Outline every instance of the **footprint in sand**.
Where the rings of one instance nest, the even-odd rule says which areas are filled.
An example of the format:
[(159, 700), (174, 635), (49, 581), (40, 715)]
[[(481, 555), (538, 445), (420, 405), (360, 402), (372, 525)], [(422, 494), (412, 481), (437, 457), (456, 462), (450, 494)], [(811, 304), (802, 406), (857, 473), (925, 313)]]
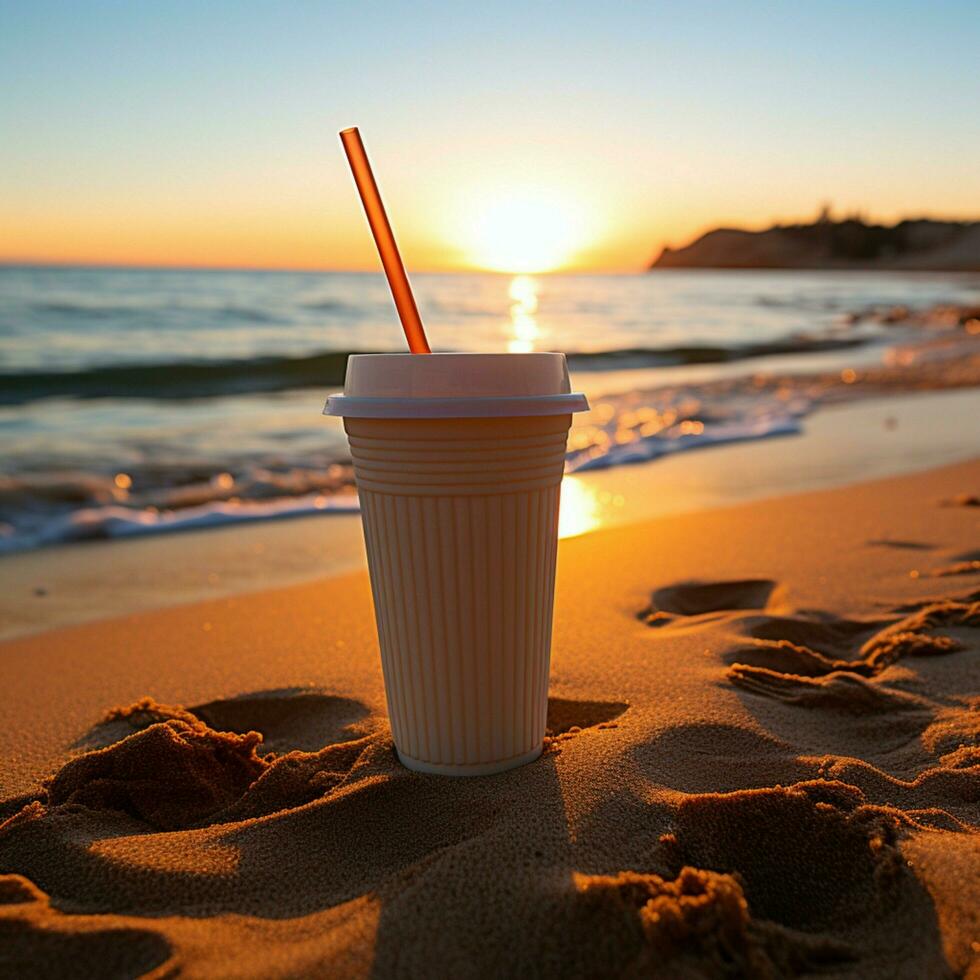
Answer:
[(932, 568), (922, 574), (931, 577), (946, 577), (964, 575), (980, 575), (980, 550), (972, 550), (951, 556), (950, 564)]
[(160, 704), (148, 698), (128, 707), (114, 710), (75, 743), (74, 747), (88, 749), (106, 747), (152, 723), (176, 718), (191, 723), (202, 722), (213, 730), (244, 735), (252, 731), (261, 733), (263, 751), (281, 753), (295, 750), (316, 751), (327, 745), (361, 738), (372, 729), (367, 720), (371, 713), (369, 708), (359, 701), (307, 688), (283, 688), (246, 693), (232, 698), (216, 700), (186, 708)]
[[(902, 804), (922, 825), (960, 830), (980, 787), (975, 768), (976, 712), (962, 700), (962, 661), (939, 668), (940, 673), (951, 671), (953, 697), (945, 698), (932, 684), (926, 694), (915, 673), (905, 669), (884, 673), (905, 658), (930, 658), (976, 647), (976, 630), (980, 628), (980, 597), (975, 593), (960, 598), (934, 598), (907, 604), (881, 620), (852, 620), (813, 613), (774, 617), (759, 615), (742, 617), (732, 625), (750, 642), (735, 645), (723, 655), (729, 663), (725, 679), (750, 696), (745, 705), (774, 722), (764, 707), (753, 708), (751, 698), (756, 696), (801, 708), (819, 709), (822, 716), (785, 718), (786, 732), (806, 739), (823, 775), (858, 783), (874, 802)], [(872, 744), (878, 753), (893, 753), (891, 767), (909, 774), (905, 781), (846, 758), (854, 753), (855, 740)]]
[(777, 584), (770, 579), (743, 579), (739, 580), (712, 582), (689, 581), (658, 589), (652, 595), (650, 605), (639, 613), (638, 617), (649, 626), (659, 627), (671, 624), (681, 617), (692, 617), (738, 610), (762, 610), (771, 606), (777, 593)]
[(858, 715), (874, 712), (910, 712), (924, 715), (926, 710), (921, 700), (913, 695), (878, 685), (859, 676), (842, 672), (818, 678), (803, 677), (737, 663), (728, 668), (727, 677), (732, 683), (748, 692), (804, 707), (818, 707)]
[(954, 597), (934, 596), (899, 604), (892, 606), (892, 611), (896, 614), (913, 613), (938, 604), (949, 601), (968, 605), (973, 603), (980, 602), (980, 588), (966, 594)]
[[(863, 812), (864, 795), (856, 788), (840, 782), (808, 781), (789, 786), (696, 795), (680, 802), (673, 833), (661, 839), (662, 856), (667, 865), (678, 870), (684, 863), (741, 875), (748, 899), (757, 913), (791, 927), (823, 928), (843, 917), (858, 916), (875, 905), (874, 898), (886, 878), (903, 873), (904, 864), (895, 846), (899, 823), (893, 814)], [(759, 834), (764, 833), (769, 846), (759, 847)]]
[[(835, 781), (810, 781), (789, 786), (692, 796), (679, 804), (673, 832), (661, 839), (661, 859), (676, 873), (686, 865), (737, 876), (752, 915), (789, 930), (803, 930), (812, 937), (845, 937), (855, 961), (878, 954), (880, 945), (900, 952), (910, 975), (928, 976), (928, 969), (916, 972), (914, 964), (942, 962), (940, 940), (930, 897), (907, 866), (898, 847), (901, 812), (868, 805), (860, 789)], [(913, 933), (908, 922), (918, 923)]]
[(799, 705), (815, 705), (852, 712), (921, 710), (922, 702), (917, 696), (876, 683), (874, 678), (902, 658), (940, 655), (955, 652), (964, 647), (958, 638), (934, 631), (980, 626), (980, 608), (974, 603), (940, 599), (886, 619), (863, 621), (821, 617), (763, 617), (743, 620), (739, 625), (753, 643), (730, 649), (724, 657), (729, 663), (728, 680), (748, 691)]
[(941, 506), (960, 507), (980, 507), (980, 495), (965, 493), (961, 493), (952, 498), (941, 501)]
[[(805, 616), (767, 616), (745, 617), (735, 627), (752, 642), (734, 647), (723, 655), (730, 666), (726, 676), (733, 683), (753, 692), (796, 704), (820, 704), (856, 711), (914, 708), (914, 699), (887, 691), (867, 682), (898, 657), (885, 658), (883, 633), (895, 620), (854, 620), (812, 613)], [(898, 650), (893, 643), (888, 648), (895, 654)]]
[(630, 707), (626, 702), (610, 701), (579, 700), (550, 697), (548, 701), (546, 736), (553, 738), (568, 734), (576, 734), (581, 730), (594, 727), (613, 727), (616, 719)]
[[(303, 805), (320, 797), (344, 781), (363, 754), (380, 742), (377, 735), (359, 726), (370, 710), (359, 702), (302, 688), (261, 692), (187, 708), (165, 705), (146, 698), (129, 706), (112, 709), (85, 739), (89, 752), (68, 761), (46, 786), (42, 807), (81, 806), (124, 815), (165, 831), (260, 815)], [(28, 806), (10, 821), (29, 819)]]
[(931, 544), (921, 542), (888, 538), (869, 540), (867, 544), (873, 547), (884, 547), (902, 550), (933, 550), (935, 546)]
[(892, 621), (884, 617), (871, 620), (854, 620), (814, 611), (792, 615), (777, 616), (767, 615), (742, 618), (736, 626), (743, 635), (765, 643), (787, 643), (800, 649), (804, 649), (834, 663), (851, 659), (854, 651)]
[(714, 582), (683, 582), (655, 590), (650, 605), (638, 615), (642, 622), (657, 628), (696, 627), (727, 613), (732, 629), (748, 639), (723, 654), (729, 665), (726, 676), (732, 683), (752, 693), (803, 706), (818, 706), (851, 713), (923, 711), (923, 700), (910, 693), (885, 687), (874, 679), (901, 658), (940, 655), (962, 650), (962, 640), (938, 631), (980, 626), (980, 611), (975, 594), (961, 599), (939, 599), (911, 605), (874, 619), (849, 619), (818, 611), (787, 612), (783, 591), (773, 580), (761, 578)]
[(295, 750), (316, 751), (327, 745), (362, 737), (369, 729), (362, 724), (370, 714), (369, 709), (359, 701), (302, 688), (292, 688), (256, 692), (229, 699), (213, 701), (187, 709), (215, 730), (241, 733), (258, 730), (263, 736), (263, 746), (267, 751), (284, 752)]
[(811, 937), (757, 917), (746, 901), (742, 885), (735, 876), (689, 866), (681, 869), (675, 877), (625, 870), (613, 875), (573, 874), (573, 889), (565, 913), (568, 963), (554, 972), (588, 976), (732, 978), (797, 976), (802, 973), (847, 965), (854, 959), (850, 947), (830, 937)]
[(864, 967), (886, 956), (902, 964), (902, 976), (929, 976), (945, 958), (931, 898), (907, 865), (898, 847), (901, 813), (869, 805), (860, 790), (836, 781), (809, 781), (781, 787), (690, 795), (679, 803), (672, 832), (661, 838), (655, 856), (656, 873), (627, 870), (612, 874), (576, 874), (568, 911), (570, 943), (580, 936), (608, 938), (606, 972), (617, 975), (734, 976), (864, 975)]

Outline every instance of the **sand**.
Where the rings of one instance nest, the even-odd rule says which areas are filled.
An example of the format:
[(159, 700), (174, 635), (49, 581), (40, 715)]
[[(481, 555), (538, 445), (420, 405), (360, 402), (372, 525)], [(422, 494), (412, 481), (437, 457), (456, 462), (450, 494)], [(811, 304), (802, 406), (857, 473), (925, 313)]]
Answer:
[(547, 751), (530, 766), (494, 777), (452, 780), (409, 773), (394, 758), (386, 721), (367, 582), (364, 573), (132, 615), (8, 641), (0, 651), (0, 976), (292, 977), (301, 975), (416, 976), (910, 977), (980, 976), (980, 540), (980, 460), (919, 474), (648, 522), (571, 539), (561, 544)]

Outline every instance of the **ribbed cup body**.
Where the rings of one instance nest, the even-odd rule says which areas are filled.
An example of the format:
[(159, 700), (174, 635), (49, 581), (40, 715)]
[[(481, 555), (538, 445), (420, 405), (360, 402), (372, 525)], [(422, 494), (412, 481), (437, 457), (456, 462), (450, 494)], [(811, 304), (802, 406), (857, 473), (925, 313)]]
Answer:
[(394, 420), (345, 418), (361, 505), (391, 727), (400, 759), (412, 769), (456, 775), (476, 775), (499, 771), (530, 761), (540, 753), (545, 731), (560, 487), (570, 415), (533, 418)]

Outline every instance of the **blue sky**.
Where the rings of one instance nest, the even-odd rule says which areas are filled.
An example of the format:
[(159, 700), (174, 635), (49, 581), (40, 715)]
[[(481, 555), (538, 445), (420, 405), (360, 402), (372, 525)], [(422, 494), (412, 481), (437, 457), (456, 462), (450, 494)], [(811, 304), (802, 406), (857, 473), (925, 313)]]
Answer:
[(476, 196), (499, 197), (510, 186), (547, 189), (588, 212), (580, 260), (585, 266), (623, 268), (644, 263), (664, 240), (676, 244), (715, 222), (756, 224), (811, 215), (823, 199), (888, 219), (904, 213), (980, 214), (980, 82), (975, 67), (980, 38), (980, 3), (453, 3), (63, 3), (1, 1), (0, 22), (0, 216), (14, 237), (0, 246), (3, 257), (154, 261), (166, 254), (191, 262), (238, 262), (242, 250), (272, 264), (372, 265), (335, 134), (345, 125), (361, 126), (400, 235), (425, 267), (453, 266), (467, 260), (456, 248)]

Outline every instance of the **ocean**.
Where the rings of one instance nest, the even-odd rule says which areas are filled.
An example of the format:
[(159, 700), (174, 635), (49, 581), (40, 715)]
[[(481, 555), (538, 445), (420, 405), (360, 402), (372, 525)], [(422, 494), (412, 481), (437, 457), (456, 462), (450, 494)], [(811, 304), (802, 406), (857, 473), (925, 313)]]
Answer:
[[(326, 395), (341, 386), (348, 352), (404, 350), (402, 335), (382, 276), (368, 273), (0, 267), (0, 553), (85, 538), (123, 536), (322, 511), (352, 511), (357, 507), (343, 434), (337, 422), (320, 415)], [(814, 403), (806, 388), (754, 384), (760, 371), (795, 376), (881, 364), (890, 352), (923, 336), (923, 322), (913, 314), (943, 304), (980, 303), (980, 279), (974, 275), (823, 272), (729, 272), (667, 270), (643, 275), (415, 275), (412, 281), (433, 350), (499, 351), (562, 350), (568, 354), (575, 387), (588, 393), (594, 411), (576, 421), (569, 447), (569, 471), (647, 462), (669, 452), (697, 450), (721, 442), (792, 434)]]

